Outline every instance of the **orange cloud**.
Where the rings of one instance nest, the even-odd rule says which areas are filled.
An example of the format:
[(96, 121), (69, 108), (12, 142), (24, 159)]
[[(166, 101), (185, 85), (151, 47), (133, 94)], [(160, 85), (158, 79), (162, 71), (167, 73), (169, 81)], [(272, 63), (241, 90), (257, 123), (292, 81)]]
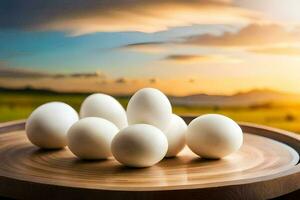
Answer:
[(207, 34), (188, 37), (184, 42), (185, 43), (194, 45), (213, 46), (232, 47), (253, 46), (270, 45), (286, 43), (291, 43), (300, 42), (299, 32), (295, 31), (288, 31), (283, 27), (279, 25), (273, 24), (251, 24), (234, 33), (225, 32), (223, 35), (215, 35)]
[(143, 43), (135, 43), (126, 45), (121, 47), (120, 49), (133, 51), (137, 52), (148, 53), (159, 53), (167, 51), (167, 50), (164, 46), (165, 42), (145, 42)]
[(117, 79), (116, 78), (115, 83), (124, 84), (128, 82), (128, 79), (127, 79), (123, 77)]
[(150, 84), (154, 84), (158, 83), (158, 78), (150, 78), (149, 81)]
[(205, 62), (216, 63), (220, 62), (224, 63), (233, 62), (237, 62), (241, 61), (238, 59), (234, 59), (230, 57), (222, 55), (198, 55), (180, 54), (173, 54), (164, 58), (164, 60), (168, 61), (172, 61), (177, 63), (186, 64), (200, 63)]
[[(53, 0), (46, 3), (38, 2), (34, 0), (29, 0), (25, 2), (21, 2), (16, 0), (10, 0), (11, 9), (5, 9), (0, 14), (0, 28), (8, 29), (6, 28), (45, 31), (62, 31), (74, 36), (97, 32), (112, 32), (127, 31), (154, 32), (166, 30), (172, 27), (185, 26), (196, 24), (236, 24), (247, 23), (259, 20), (263, 18), (261, 13), (236, 6), (231, 3), (231, 0), (169, 0), (162, 1), (158, 0), (147, 0), (119, 1), (115, 0), (107, 1), (72, 1), (72, 3), (66, 0)], [(6, 7), (0, 3), (0, 7)]]
[(300, 48), (298, 47), (267, 47), (265, 48), (261, 48), (251, 49), (250, 51), (255, 53), (262, 54), (278, 55), (293, 56), (300, 56)]

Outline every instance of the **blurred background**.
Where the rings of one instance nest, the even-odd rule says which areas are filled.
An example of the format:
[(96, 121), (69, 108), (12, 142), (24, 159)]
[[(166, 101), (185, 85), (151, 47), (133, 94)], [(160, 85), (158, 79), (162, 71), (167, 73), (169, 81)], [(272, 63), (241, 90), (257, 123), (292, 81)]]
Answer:
[(34, 108), (48, 101), (62, 101), (68, 103), (78, 110), (83, 99), (88, 95), (95, 92), (102, 92), (114, 95), (125, 107), (131, 94), (142, 87), (152, 87), (160, 89), (168, 95), (174, 107), (174, 112), (183, 115), (198, 115), (206, 113), (221, 113), (240, 121), (248, 121), (294, 131), (300, 132), (300, 0), (184, 0), (121, 0), (105, 0), (101, 1), (91, 0), (76, 0), (72, 1), (60, 0), (45, 1), (37, 0), (20, 1), (16, 0), (2, 0), (0, 4), (0, 122), (27, 118)]

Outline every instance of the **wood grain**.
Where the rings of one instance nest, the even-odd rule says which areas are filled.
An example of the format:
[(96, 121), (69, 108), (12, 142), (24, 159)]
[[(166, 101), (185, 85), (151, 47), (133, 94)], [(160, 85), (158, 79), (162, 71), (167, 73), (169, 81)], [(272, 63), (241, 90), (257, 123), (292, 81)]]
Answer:
[[(291, 192), (300, 188), (300, 180), (299, 169), (298, 163), (299, 159), (299, 138), (295, 134), (274, 129), (246, 124), (241, 124), (245, 134), (244, 146), (237, 152), (221, 160), (210, 160), (200, 159), (186, 148), (177, 158), (166, 159), (151, 168), (136, 169), (124, 167), (112, 158), (108, 160), (93, 161), (83, 161), (78, 159), (67, 149), (47, 151), (41, 150), (33, 146), (28, 142), (20, 121), (13, 129), (11, 124), (0, 126), (0, 130), (10, 125), (10, 132), (0, 133), (0, 195), (9, 197), (18, 198), (50, 199), (54, 198), (61, 199), (80, 199), (85, 197), (111, 199), (155, 199), (180, 199), (189, 197), (193, 199), (203, 198), (220, 199), (238, 199), (242, 198), (255, 199), (271, 198)], [(191, 118), (185, 118), (188, 122)], [(288, 145), (281, 143), (285, 141)]]

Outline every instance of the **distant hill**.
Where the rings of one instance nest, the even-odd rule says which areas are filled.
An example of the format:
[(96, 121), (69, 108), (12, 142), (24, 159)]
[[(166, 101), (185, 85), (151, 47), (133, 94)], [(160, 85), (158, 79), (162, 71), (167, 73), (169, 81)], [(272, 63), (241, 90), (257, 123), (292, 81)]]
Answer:
[(267, 106), (271, 104), (273, 105), (284, 104), (300, 104), (300, 95), (298, 94), (285, 93), (271, 90), (252, 90), (248, 92), (238, 93), (230, 96), (224, 95), (214, 95), (200, 94), (192, 95), (181, 97), (170, 97), (171, 101), (175, 104), (183, 105), (200, 106)]
[[(56, 91), (48, 89), (38, 89), (30, 87), (18, 88), (10, 88), (0, 87), (0, 94), (1, 92), (6, 93), (11, 93), (28, 94), (37, 94), (54, 95), (79, 95), (86, 96), (91, 94), (91, 92), (64, 92)], [(125, 95), (112, 95), (116, 97), (128, 98), (131, 96)]]
[(25, 92), (32, 93), (48, 93), (59, 94), (59, 92), (54, 91), (47, 89), (35, 89), (30, 87), (20, 88), (8, 88), (0, 87), (0, 92), (6, 92), (13, 93), (11, 92), (23, 93), (27, 93)]
[[(260, 90), (256, 89), (247, 92), (237, 93), (233, 95), (218, 95), (198, 94), (178, 97), (176, 96), (169, 96), (170, 101), (176, 105), (201, 106), (254, 106), (252, 107), (259, 106), (281, 105), (290, 104), (300, 104), (300, 94), (296, 94), (280, 92), (271, 90)], [(36, 93), (41, 94), (66, 95), (88, 95), (91, 93), (81, 93), (75, 92), (63, 93), (46, 89), (35, 89), (30, 87), (18, 89), (2, 88), (0, 86), (0, 92), (13, 93), (32, 94)], [(130, 96), (121, 95), (117, 97), (129, 98)]]
[(34, 94), (32, 93), (45, 94), (89, 94), (87, 93), (70, 92), (66, 93), (64, 91), (64, 93), (48, 89), (36, 89), (31, 87), (17, 88), (8, 88), (0, 87), (0, 92), (13, 93), (27, 93)]

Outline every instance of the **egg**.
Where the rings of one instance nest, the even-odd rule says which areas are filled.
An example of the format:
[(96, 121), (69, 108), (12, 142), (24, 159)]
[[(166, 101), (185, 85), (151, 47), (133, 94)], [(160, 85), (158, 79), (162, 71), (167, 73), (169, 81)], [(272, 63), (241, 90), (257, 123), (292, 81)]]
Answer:
[(98, 117), (106, 119), (110, 121), (116, 125), (120, 130), (128, 125), (127, 120), (126, 112), (122, 106), (116, 99), (111, 96), (105, 94), (97, 93), (89, 96), (85, 99), (81, 106), (80, 111), (80, 116), (81, 118), (88, 117)]
[(111, 122), (105, 119), (96, 117), (87, 117), (80, 120), (73, 124), (69, 130), (67, 136), (68, 142), (68, 146), (72, 153), (78, 157), (82, 159), (105, 159), (111, 156), (111, 144), (113, 137), (117, 134), (119, 130), (117, 126), (116, 126)]
[(159, 129), (151, 125), (145, 124), (134, 124), (136, 125), (131, 125), (124, 129), (119, 132), (113, 139), (111, 147), (112, 153), (116, 160), (123, 164), (127, 166), (134, 167), (148, 167), (153, 165), (157, 163), (164, 158), (167, 152), (168, 148), (168, 142), (166, 137), (163, 132)]
[(132, 125), (133, 124), (140, 124), (140, 123), (153, 125), (162, 130), (166, 129), (169, 124), (171, 120), (172, 114), (172, 108), (170, 103), (167, 97), (160, 91), (156, 89), (152, 88), (145, 88), (138, 91), (133, 95), (129, 101), (127, 108), (127, 113), (128, 123)]
[(187, 126), (184, 120), (180, 117), (174, 114), (172, 114), (172, 119), (169, 125), (165, 131), (164, 132), (167, 138), (168, 142), (168, 150), (166, 156), (167, 157), (173, 157), (177, 155), (184, 147), (186, 143), (185, 141), (185, 137), (187, 129)]
[(222, 158), (238, 150), (242, 146), (243, 140), (243, 133), (241, 129), (237, 123), (231, 119), (225, 116), (217, 114), (207, 114), (196, 118), (189, 124), (186, 136), (187, 142), (188, 147), (196, 154), (204, 158), (208, 158), (217, 159)]
[(67, 143), (67, 132), (70, 127), (78, 120), (78, 115), (76, 111), (70, 106), (64, 103), (60, 102), (51, 102), (42, 105), (35, 109), (31, 114), (26, 122), (25, 130), (28, 138), (31, 143), (41, 148), (52, 149), (65, 147)]

